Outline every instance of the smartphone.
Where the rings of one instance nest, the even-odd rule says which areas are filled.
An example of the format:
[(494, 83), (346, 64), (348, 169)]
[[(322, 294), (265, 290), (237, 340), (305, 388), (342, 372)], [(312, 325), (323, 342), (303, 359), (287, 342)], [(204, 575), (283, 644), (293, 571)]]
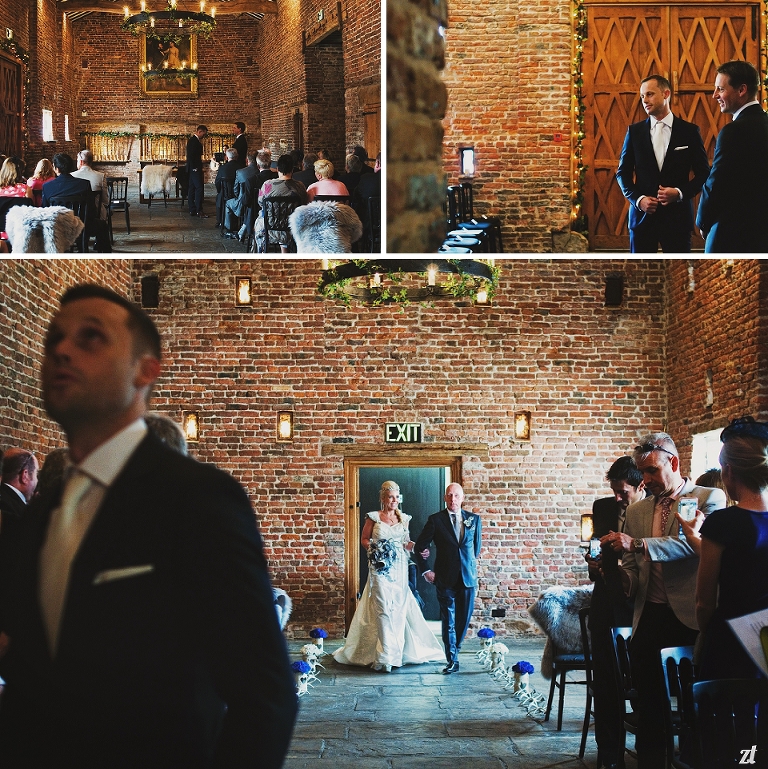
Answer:
[(698, 505), (698, 500), (694, 497), (683, 497), (678, 500), (678, 513), (681, 518), (687, 522), (692, 522), (695, 518)]
[(601, 557), (601, 547), (600, 540), (596, 538), (590, 539), (589, 552), (589, 557), (594, 560), (599, 560)]

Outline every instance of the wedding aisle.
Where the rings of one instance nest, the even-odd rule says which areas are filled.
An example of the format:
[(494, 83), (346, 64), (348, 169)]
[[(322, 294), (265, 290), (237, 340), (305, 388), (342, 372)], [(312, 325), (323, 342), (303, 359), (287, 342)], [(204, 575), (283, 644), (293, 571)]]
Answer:
[[(480, 642), (472, 638), (460, 656), (461, 672), (447, 676), (440, 674), (444, 663), (409, 666), (384, 674), (361, 668), (337, 664), (329, 654), (323, 657), (318, 681), (302, 699), (297, 727), (285, 765), (286, 769), (436, 769), (570, 769), (595, 768), (597, 753), (591, 729), (584, 763), (578, 759), (585, 696), (583, 687), (567, 686), (563, 730), (556, 732), (556, 712), (548, 723), (540, 723), (525, 714), (525, 709), (474, 658)], [(539, 673), (544, 640), (504, 640), (510, 651), (506, 658), (508, 666), (520, 660), (530, 661), (536, 670), (530, 681), (539, 693), (547, 695), (549, 683)], [(299, 659), (302, 642), (290, 642), (292, 659)], [(325, 641), (326, 651), (333, 651), (341, 642)], [(627, 760), (628, 769), (635, 766), (633, 761)]]

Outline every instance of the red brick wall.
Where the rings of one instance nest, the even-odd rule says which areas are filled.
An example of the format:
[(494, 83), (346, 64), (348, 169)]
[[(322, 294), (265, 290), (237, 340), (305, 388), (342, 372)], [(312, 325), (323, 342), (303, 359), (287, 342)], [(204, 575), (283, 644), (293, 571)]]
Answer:
[[(152, 406), (179, 419), (182, 409), (196, 407), (202, 411), (202, 441), (192, 450), (199, 459), (223, 466), (248, 488), (267, 546), (274, 581), (296, 600), (291, 629), (299, 637), (320, 623), (336, 636), (343, 631), (344, 557), (343, 462), (340, 456), (322, 456), (322, 446), (345, 438), (360, 444), (380, 444), (383, 422), (422, 421), (427, 441), (488, 444), (488, 459), (465, 456), (463, 470), (468, 506), (483, 516), (486, 540), (480, 568), (482, 608), (475, 613), (475, 624), (489, 624), (506, 633), (531, 631), (527, 608), (543, 588), (555, 584), (582, 584), (586, 577), (577, 539), (579, 515), (608, 490), (603, 476), (611, 461), (632, 447), (644, 432), (667, 428), (684, 448), (688, 433), (746, 412), (766, 417), (766, 314), (766, 265), (756, 260), (696, 260), (694, 296), (686, 295), (687, 261), (635, 260), (504, 260), (498, 298), (488, 308), (449, 303), (372, 308), (337, 304), (318, 297), (316, 286), (320, 268), (318, 260), (273, 259), (252, 261), (182, 260), (93, 261), (79, 260), (7, 260), (2, 262), (1, 358), (9, 364), (0, 372), (0, 446), (20, 443), (45, 451), (59, 442), (58, 430), (41, 414), (36, 379), (42, 338), (55, 298), (68, 283), (84, 279), (102, 280), (137, 296), (140, 277), (153, 272), (160, 276), (160, 308), (151, 311), (165, 338), (164, 372)], [(275, 411), (287, 405), (296, 411), (296, 440), (289, 445), (274, 442)], [(604, 276), (618, 272), (625, 274), (626, 300), (618, 310), (603, 307)], [(232, 307), (234, 275), (251, 275), (256, 298), (253, 309)], [(513, 441), (512, 414), (521, 408), (532, 411), (533, 433), (530, 444)], [(712, 367), (715, 402), (711, 416), (702, 405), (702, 369)], [(492, 608), (507, 608), (506, 619), (490, 619)]]
[[(454, 0), (448, 4), (449, 16), (446, 37), (446, 66), (442, 76), (448, 90), (448, 104), (444, 124), (443, 161), (449, 184), (472, 181), (476, 213), (502, 217), (505, 250), (523, 252), (549, 252), (553, 250), (551, 231), (570, 225), (570, 169), (571, 3), (509, 3), (504, 0), (490, 0), (479, 9), (476, 3)], [(459, 177), (458, 146), (475, 146), (476, 172), (473, 178)], [(556, 131), (562, 135), (562, 142), (553, 141)]]

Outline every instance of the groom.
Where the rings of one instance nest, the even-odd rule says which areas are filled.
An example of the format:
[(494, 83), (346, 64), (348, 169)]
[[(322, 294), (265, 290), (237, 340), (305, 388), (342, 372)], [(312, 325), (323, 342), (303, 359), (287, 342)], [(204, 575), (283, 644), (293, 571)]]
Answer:
[[(461, 509), (465, 494), (458, 483), (450, 483), (444, 497), (447, 508), (430, 516), (414, 547), (424, 578), (436, 586), (442, 626), (442, 636), (448, 664), (443, 670), (444, 675), (459, 671), (458, 653), (465, 635), (473, 609), (477, 583), (476, 561), (481, 548), (481, 520), (479, 516)], [(433, 540), (437, 548), (434, 571), (427, 568), (426, 559), (429, 555), (428, 547)]]

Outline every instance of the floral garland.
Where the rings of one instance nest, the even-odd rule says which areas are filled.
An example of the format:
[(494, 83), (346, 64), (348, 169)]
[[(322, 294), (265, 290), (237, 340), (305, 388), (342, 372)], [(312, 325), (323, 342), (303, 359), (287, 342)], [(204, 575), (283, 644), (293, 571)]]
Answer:
[(398, 552), (398, 548), (391, 539), (382, 539), (375, 541), (371, 541), (368, 551), (368, 561), (372, 570), (380, 576), (388, 576), (397, 558)]
[(194, 79), (198, 77), (198, 71), (191, 69), (164, 69), (160, 70), (147, 70), (142, 72), (142, 74), (145, 79), (163, 79), (167, 80), (182, 79)]
[(573, 161), (571, 230), (585, 232), (588, 228), (583, 212), (585, 189), (585, 180), (587, 168), (583, 163), (583, 147), (585, 136), (585, 122), (586, 108), (583, 96), (583, 45), (587, 35), (587, 10), (582, 0), (574, 0), (573, 17), (574, 57), (572, 67), (573, 91)]

